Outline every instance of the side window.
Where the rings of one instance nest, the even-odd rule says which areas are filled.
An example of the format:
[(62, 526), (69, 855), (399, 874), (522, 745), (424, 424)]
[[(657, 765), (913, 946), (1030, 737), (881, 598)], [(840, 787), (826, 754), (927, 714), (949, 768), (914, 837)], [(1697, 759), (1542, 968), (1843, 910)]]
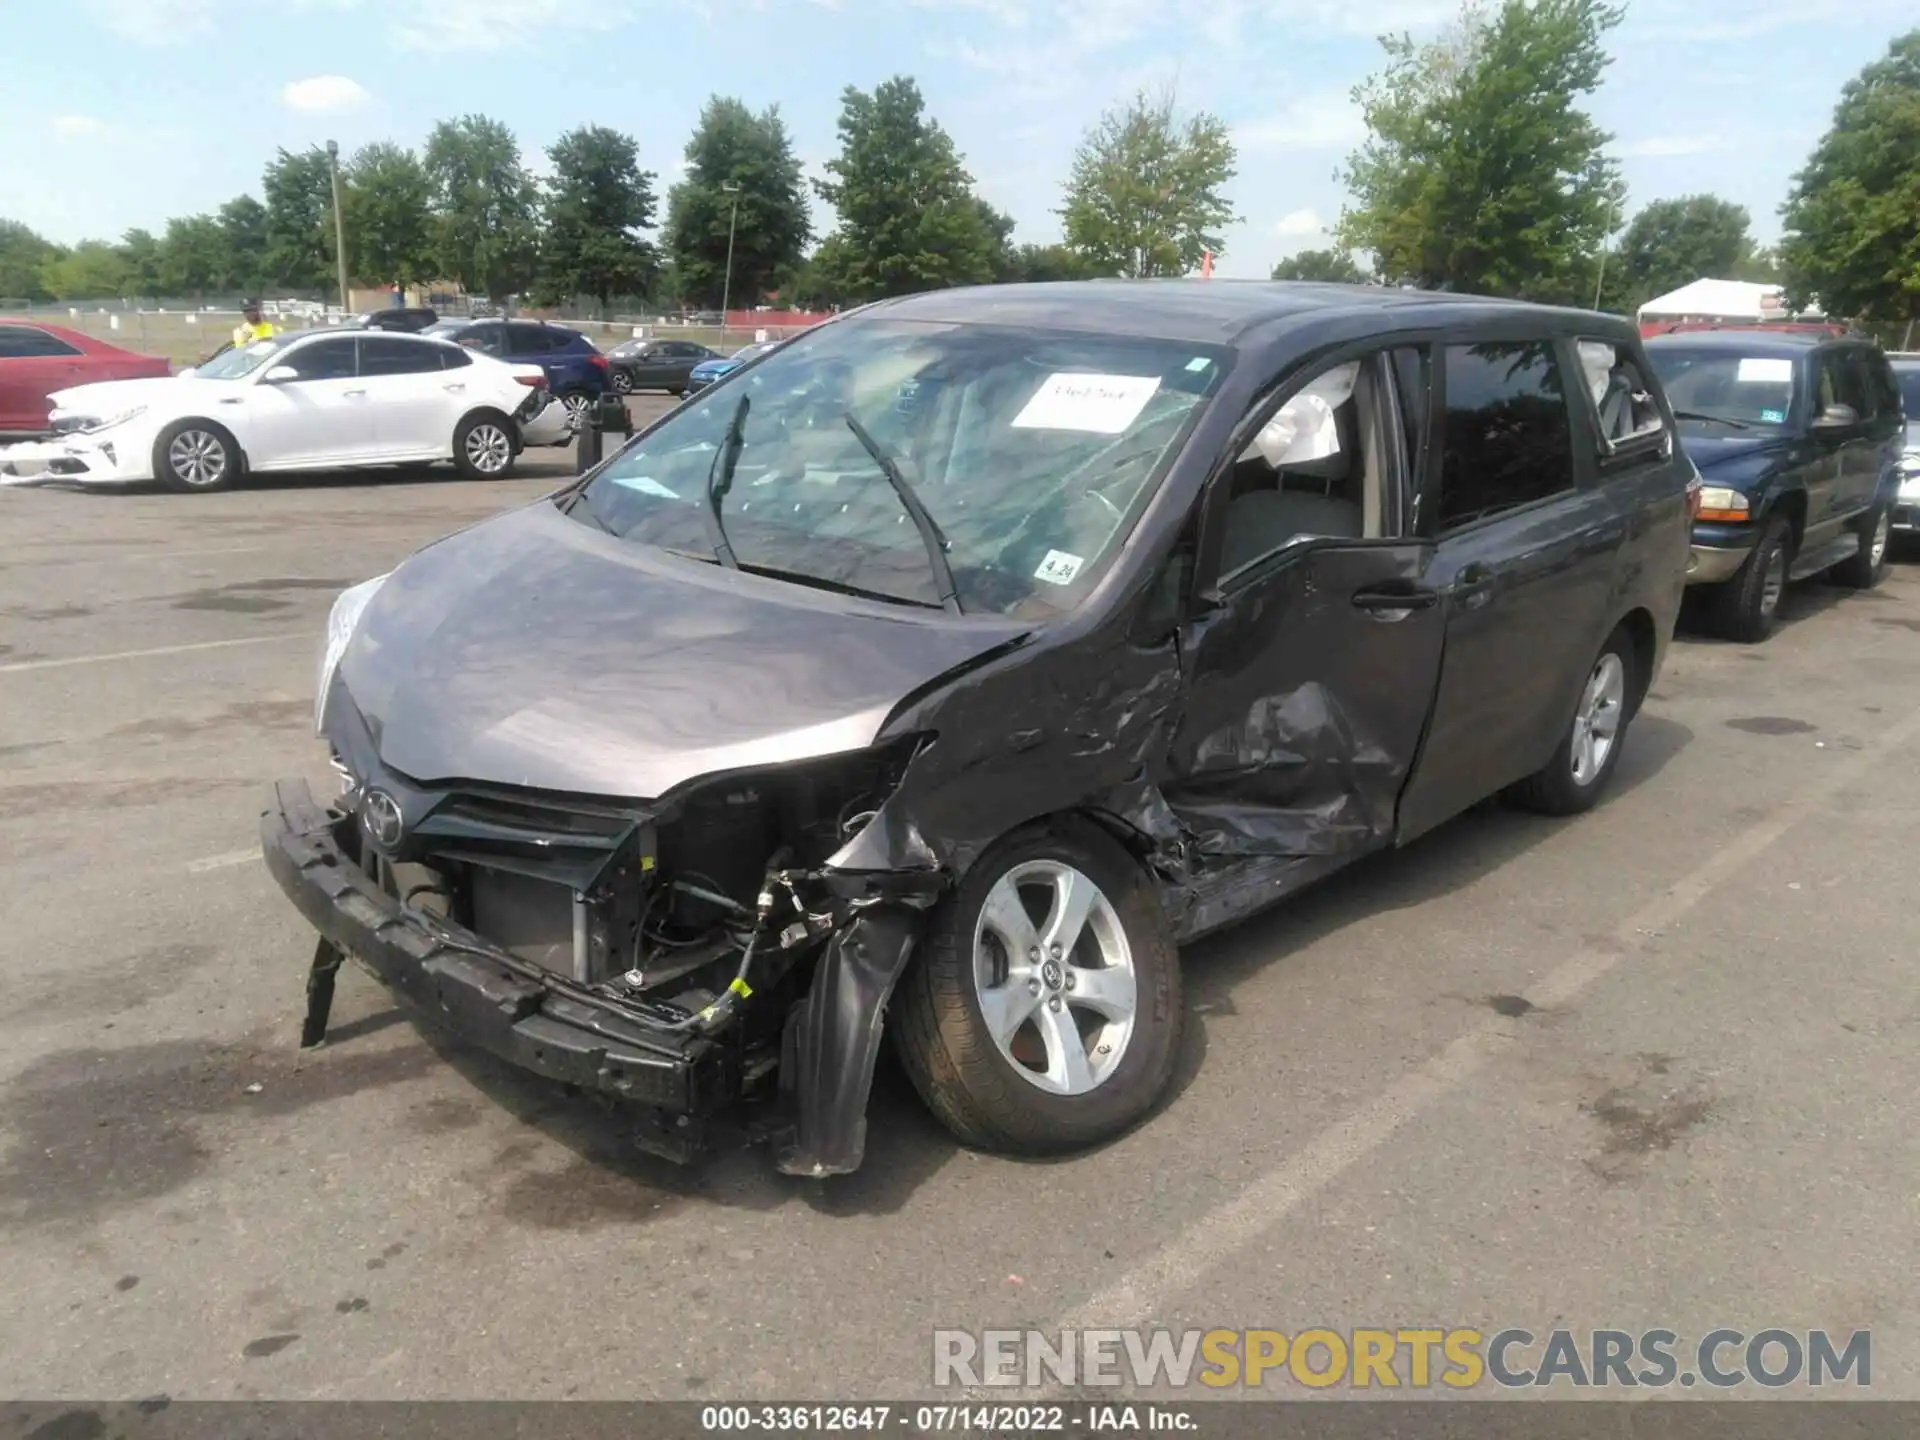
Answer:
[(459, 344), (470, 349), (476, 349), (491, 356), (500, 354), (503, 328), (500, 324), (484, 324), (474, 326), (462, 332), (456, 337)]
[(510, 323), (505, 327), (507, 352), (514, 355), (535, 355), (547, 353), (551, 348), (548, 334), (542, 326), (520, 323)]
[(1420, 490), (1430, 443), (1432, 350), (1429, 346), (1398, 348), (1391, 352), (1391, 363), (1402, 424), (1407, 488), (1412, 510), (1407, 519), (1406, 533), (1418, 533)]
[(1818, 406), (1821, 411), (1835, 404), (1851, 407), (1863, 420), (1871, 414), (1870, 401), (1864, 390), (1860, 368), (1849, 351), (1834, 350), (1823, 353), (1819, 360)]
[(80, 350), (46, 331), (26, 326), (0, 326), (0, 358), (25, 358), (81, 355)]
[(296, 370), (301, 381), (313, 381), (352, 378), (356, 375), (356, 341), (353, 337), (341, 336), (322, 339), (300, 346), (273, 363), (288, 365)]
[(1576, 351), (1597, 424), (1597, 433), (1608, 448), (1602, 452), (1607, 455), (1625, 445), (1640, 451), (1643, 447), (1634, 443), (1662, 435), (1665, 425), (1646, 378), (1629, 348), (1612, 341), (1582, 339), (1576, 342)]
[(440, 368), (439, 358), (434, 352), (438, 347), (393, 336), (367, 335), (360, 338), (360, 373), (364, 376), (385, 376), (437, 372)]
[(1567, 394), (1551, 342), (1542, 340), (1447, 346), (1444, 363), (1445, 416), (1437, 525), (1441, 532), (1573, 489), (1574, 476)]
[(1387, 533), (1386, 495), (1395, 471), (1388, 457), (1396, 440), (1378, 356), (1342, 362), (1313, 376), (1273, 410), (1235, 462), (1229, 476), (1219, 568), (1223, 576), (1302, 539), (1380, 537)]
[(448, 370), (471, 366), (473, 362), (468, 351), (456, 345), (446, 344), (435, 344), (430, 348), (437, 354), (440, 367)]
[(1873, 352), (1863, 349), (1854, 349), (1847, 352), (1843, 369), (1844, 376), (1859, 400), (1855, 407), (1863, 421), (1875, 420), (1888, 411), (1879, 384), (1877, 357)]

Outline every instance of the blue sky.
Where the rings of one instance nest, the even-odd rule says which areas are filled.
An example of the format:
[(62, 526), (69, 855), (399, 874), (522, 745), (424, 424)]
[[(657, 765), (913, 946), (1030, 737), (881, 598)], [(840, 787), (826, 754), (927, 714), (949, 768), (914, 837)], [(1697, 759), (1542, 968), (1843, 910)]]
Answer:
[[(1101, 110), (1143, 87), (1173, 83), (1183, 106), (1211, 108), (1232, 126), (1241, 156), (1221, 275), (1262, 275), (1278, 257), (1322, 243), (1343, 199), (1332, 172), (1361, 133), (1348, 92), (1379, 64), (1378, 31), (1432, 32), (1458, 11), (1454, 0), (700, 0), (0, 0), (9, 143), (0, 149), (0, 211), (66, 243), (209, 209), (257, 183), (272, 151), (336, 138), (346, 150), (376, 138), (417, 144), (435, 119), (478, 110), (511, 124), (536, 170), (544, 146), (575, 123), (598, 122), (633, 132), (665, 192), (701, 103), (714, 91), (781, 106), (811, 174), (834, 152), (839, 90), (905, 72), (918, 77), (932, 112), (954, 136), (982, 193), (1016, 218), (1020, 240), (1057, 239), (1056, 205), (1076, 139)], [(1826, 125), (1841, 85), (1914, 19), (1913, 0), (1632, 0), (1596, 110), (1625, 166), (1633, 207), (1667, 196), (1707, 190), (1749, 207), (1759, 238), (1773, 240), (1788, 180)]]

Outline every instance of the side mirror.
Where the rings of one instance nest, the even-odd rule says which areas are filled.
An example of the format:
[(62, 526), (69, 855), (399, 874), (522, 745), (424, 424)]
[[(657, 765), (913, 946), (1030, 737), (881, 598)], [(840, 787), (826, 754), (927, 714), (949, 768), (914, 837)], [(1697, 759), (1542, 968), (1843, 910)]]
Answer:
[(265, 371), (261, 378), (262, 383), (271, 384), (282, 384), (301, 379), (298, 369), (289, 365), (275, 365)]
[(1838, 431), (1852, 428), (1859, 423), (1859, 415), (1851, 406), (1836, 403), (1828, 406), (1814, 420), (1812, 428), (1817, 431)]

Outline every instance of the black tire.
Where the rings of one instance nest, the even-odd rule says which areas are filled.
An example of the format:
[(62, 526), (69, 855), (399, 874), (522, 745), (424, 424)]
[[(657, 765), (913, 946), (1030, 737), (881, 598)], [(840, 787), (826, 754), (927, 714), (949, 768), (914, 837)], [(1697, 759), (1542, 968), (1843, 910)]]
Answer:
[(686, 386), (682, 385), (670, 387), (669, 392), (672, 397), (677, 398), (684, 397), (687, 392)]
[(569, 433), (577, 436), (590, 420), (595, 401), (593, 396), (584, 391), (572, 390), (559, 393), (558, 397), (569, 411)]
[[(1507, 789), (1504, 797), (1518, 807), (1545, 815), (1566, 816), (1590, 810), (1604, 792), (1618, 763), (1638, 701), (1641, 659), (1630, 633), (1623, 627), (1616, 629), (1601, 648), (1589, 668), (1573, 713), (1548, 762), (1539, 770)], [(1587, 756), (1584, 774), (1579, 742), (1584, 725), (1597, 738), (1603, 718), (1611, 726), (1604, 756)], [(1605, 683), (1611, 689), (1604, 708), (1596, 708), (1596, 691)]]
[(453, 462), (463, 476), (470, 479), (489, 480), (502, 479), (511, 474), (519, 450), (512, 421), (497, 411), (480, 410), (463, 417), (456, 427), (452, 443)]
[(612, 382), (614, 390), (623, 395), (633, 393), (636, 385), (631, 374), (625, 370), (616, 368), (612, 373)]
[(1884, 578), (1887, 568), (1887, 555), (1891, 547), (1891, 507), (1883, 500), (1862, 517), (1856, 528), (1860, 539), (1860, 550), (1828, 571), (1830, 579), (1841, 585), (1862, 590), (1873, 589)]
[[(1768, 521), (1757, 545), (1737, 573), (1711, 591), (1709, 617), (1714, 631), (1724, 638), (1742, 643), (1758, 643), (1771, 635), (1785, 588), (1785, 573), (1792, 560), (1792, 528), (1785, 517), (1776, 516)], [(1777, 583), (1770, 584), (1769, 572), (1777, 562), (1780, 568)]]
[(211, 493), (230, 489), (240, 481), (244, 466), (242, 453), (230, 431), (210, 421), (193, 418), (173, 422), (156, 437), (152, 454), (154, 478), (171, 489), (183, 493)]
[[(1049, 1154), (1081, 1149), (1118, 1135), (1142, 1119), (1157, 1103), (1171, 1080), (1183, 1022), (1179, 958), (1153, 885), (1137, 861), (1089, 821), (1065, 821), (1019, 830), (992, 847), (931, 915), (921, 949), (900, 982), (892, 1036), (903, 1066), (928, 1108), (963, 1144), (1015, 1154)], [(1131, 956), (1135, 986), (1132, 1030), (1107, 1072), (1088, 1091), (1069, 1095), (1043, 1089), (997, 1044), (987, 1027), (976, 972), (976, 929), (989, 894), (1016, 867), (1036, 862), (1068, 866), (1099, 888)], [(1067, 992), (1056, 987), (1050, 997), (1035, 1000), (1032, 1016), (1013, 1037), (1014, 1046), (1038, 1050), (1047, 1009), (1073, 1020), (1090, 1065), (1098, 1066), (1100, 1031), (1086, 1029), (1094, 1013), (1076, 1006)], [(1082, 926), (1089, 948), (1071, 949), (1063, 959), (1092, 959), (1102, 921)], [(1088, 973), (1042, 964), (1034, 970), (1060, 978)], [(996, 938), (986, 948), (1005, 958)]]

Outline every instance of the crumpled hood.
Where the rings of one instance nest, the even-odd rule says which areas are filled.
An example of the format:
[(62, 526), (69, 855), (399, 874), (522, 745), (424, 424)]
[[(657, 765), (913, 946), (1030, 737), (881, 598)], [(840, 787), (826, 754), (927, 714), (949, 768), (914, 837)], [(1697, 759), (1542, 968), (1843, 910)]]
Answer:
[(892, 707), (911, 691), (1024, 633), (1027, 625), (870, 603), (684, 560), (578, 523), (543, 500), (451, 536), (404, 561), (368, 604), (340, 666), (340, 678), (374, 732), (382, 761), (416, 782), (462, 780), (627, 798), (654, 798), (701, 774), (855, 750), (871, 743)]
[(1747, 434), (1738, 434), (1731, 436), (1705, 436), (1683, 435), (1682, 444), (1685, 452), (1705, 477), (1717, 470), (1730, 467), (1735, 463), (1757, 458), (1764, 459), (1790, 450), (1796, 441), (1792, 436), (1770, 436), (1759, 437)]
[(162, 401), (171, 405), (189, 389), (218, 389), (219, 394), (236, 394), (232, 382), (201, 381), (175, 376), (156, 376), (144, 378), (99, 382), (53, 392), (47, 397), (56, 412), (106, 417), (140, 406)]

